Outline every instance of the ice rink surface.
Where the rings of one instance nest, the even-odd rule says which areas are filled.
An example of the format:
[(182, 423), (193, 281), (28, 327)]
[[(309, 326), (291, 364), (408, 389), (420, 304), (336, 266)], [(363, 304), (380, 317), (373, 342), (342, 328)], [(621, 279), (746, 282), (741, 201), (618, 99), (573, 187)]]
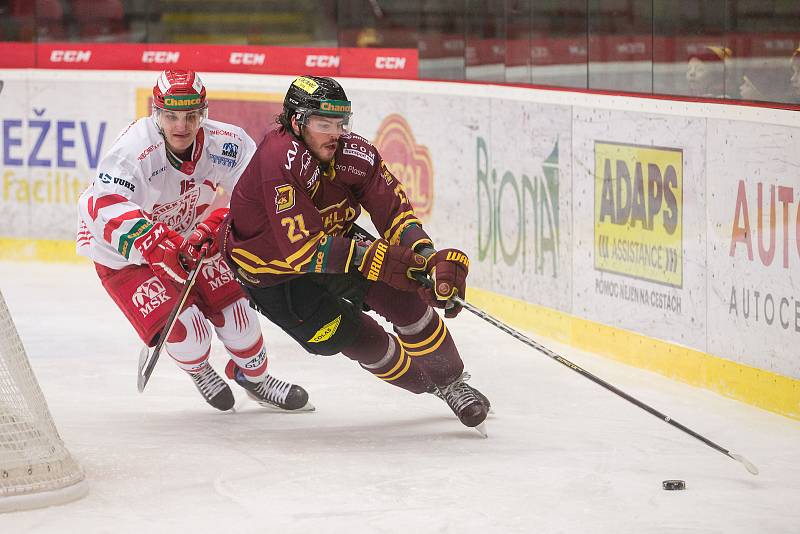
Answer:
[[(242, 390), (232, 385), (238, 401), (235, 413), (218, 413), (205, 403), (187, 378), (164, 353), (144, 394), (136, 391), (136, 370), (140, 341), (102, 288), (91, 266), (0, 262), (0, 285), (64, 441), (85, 469), (91, 492), (84, 499), (59, 507), (0, 515), (1, 533), (350, 533), (655, 533), (785, 534), (800, 533), (800, 423), (721, 396), (542, 339), (548, 347), (729, 450), (743, 454), (760, 468), (760, 476), (751, 476), (742, 465), (650, 415), (466, 312), (448, 323), (476, 386), (491, 399), (495, 413), (487, 420), (488, 440), (461, 426), (443, 402), (431, 396), (415, 396), (377, 380), (343, 357), (313, 357), (270, 324), (263, 323), (274, 375), (306, 386), (317, 412), (298, 414), (271, 413), (246, 400)], [(223, 347), (215, 339), (211, 359), (220, 373), (226, 360)], [(686, 491), (663, 491), (661, 481), (677, 478), (686, 480)]]

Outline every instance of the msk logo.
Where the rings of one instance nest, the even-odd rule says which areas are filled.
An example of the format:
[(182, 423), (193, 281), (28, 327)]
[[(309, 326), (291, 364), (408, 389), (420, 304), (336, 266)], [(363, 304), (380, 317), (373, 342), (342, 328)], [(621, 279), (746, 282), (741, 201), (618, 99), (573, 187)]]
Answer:
[(90, 50), (52, 50), (50, 56), (50, 61), (53, 62), (76, 63), (87, 63), (90, 61), (92, 53)]
[(390, 57), (378, 56), (375, 61), (375, 65), (376, 69), (387, 70), (401, 70), (405, 68), (406, 62), (406, 58), (402, 57)]
[(236, 158), (238, 153), (238, 148), (239, 148), (237, 144), (228, 142), (223, 144), (222, 155), (227, 157)]
[(233, 52), (232, 52), (229, 58), (229, 63), (235, 65), (262, 65), (265, 63), (266, 55), (262, 53)]
[(287, 210), (293, 207), (295, 203), (295, 193), (292, 185), (287, 184), (287, 185), (278, 186), (275, 188), (276, 192), (275, 202), (276, 206), (276, 214)]
[(306, 55), (305, 67), (336, 68), (340, 66), (340, 56), (336, 55)]
[(219, 255), (211, 261), (203, 263), (202, 274), (204, 279), (208, 281), (212, 291), (214, 291), (228, 283), (234, 281), (234, 276), (227, 264)]
[(180, 52), (176, 51), (152, 51), (148, 50), (143, 52), (142, 57), (142, 63), (177, 63), (180, 58)]
[(163, 284), (154, 276), (143, 283), (137, 288), (132, 297), (132, 302), (137, 308), (143, 318), (148, 316), (152, 312), (170, 299)]

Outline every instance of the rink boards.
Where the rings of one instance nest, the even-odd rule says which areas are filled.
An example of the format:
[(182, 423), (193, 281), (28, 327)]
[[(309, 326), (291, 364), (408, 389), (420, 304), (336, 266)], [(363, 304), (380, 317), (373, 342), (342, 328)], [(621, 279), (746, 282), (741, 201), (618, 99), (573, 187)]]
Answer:
[[(469, 299), (514, 325), (800, 419), (800, 359), (793, 348), (800, 338), (800, 128), (795, 111), (729, 105), (461, 83), (342, 79), (355, 110), (355, 131), (373, 141), (404, 186), (437, 245), (461, 247), (471, 258)], [(0, 100), (2, 167), (0, 190), (0, 259), (74, 260), (75, 200), (94, 176), (99, 158), (129, 121), (146, 114), (153, 72), (0, 70), (5, 85)], [(207, 73), (211, 118), (243, 125), (257, 141), (273, 122), (291, 77)]]

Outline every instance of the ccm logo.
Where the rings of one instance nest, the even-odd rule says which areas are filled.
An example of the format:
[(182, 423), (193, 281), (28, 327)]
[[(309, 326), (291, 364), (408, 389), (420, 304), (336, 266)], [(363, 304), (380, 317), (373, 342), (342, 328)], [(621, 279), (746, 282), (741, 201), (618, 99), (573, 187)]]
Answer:
[(177, 63), (180, 58), (180, 52), (174, 51), (145, 51), (142, 55), (142, 63)]
[(70, 63), (89, 62), (91, 57), (92, 52), (89, 50), (53, 50), (50, 55), (50, 62), (61, 62)]
[(335, 67), (339, 67), (340, 63), (340, 56), (334, 55), (307, 55), (305, 65), (307, 67), (321, 67), (326, 68)]
[(229, 59), (229, 63), (235, 65), (263, 65), (266, 58), (266, 54), (237, 52), (232, 52)]
[(400, 70), (405, 68), (406, 58), (402, 57), (391, 57), (377, 56), (375, 62), (375, 66), (377, 69), (394, 70)]

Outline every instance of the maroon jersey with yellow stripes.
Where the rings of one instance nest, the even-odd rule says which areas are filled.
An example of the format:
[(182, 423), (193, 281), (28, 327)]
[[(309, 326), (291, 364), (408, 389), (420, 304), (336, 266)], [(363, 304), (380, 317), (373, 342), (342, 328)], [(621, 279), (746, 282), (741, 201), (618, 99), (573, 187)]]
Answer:
[(311, 154), (303, 142), (282, 127), (266, 135), (233, 191), (229, 216), (221, 232), (223, 250), (234, 265), (241, 280), (256, 286), (265, 287), (275, 285), (307, 272), (330, 273), (344, 273), (355, 268), (351, 265), (356, 243), (346, 236), (363, 208), (368, 212), (374, 225), (381, 235), (391, 243), (409, 246), (430, 242), (401, 185), (388, 169), (374, 146), (367, 140), (355, 134), (341, 135), (333, 160), (328, 164), (320, 164)]

